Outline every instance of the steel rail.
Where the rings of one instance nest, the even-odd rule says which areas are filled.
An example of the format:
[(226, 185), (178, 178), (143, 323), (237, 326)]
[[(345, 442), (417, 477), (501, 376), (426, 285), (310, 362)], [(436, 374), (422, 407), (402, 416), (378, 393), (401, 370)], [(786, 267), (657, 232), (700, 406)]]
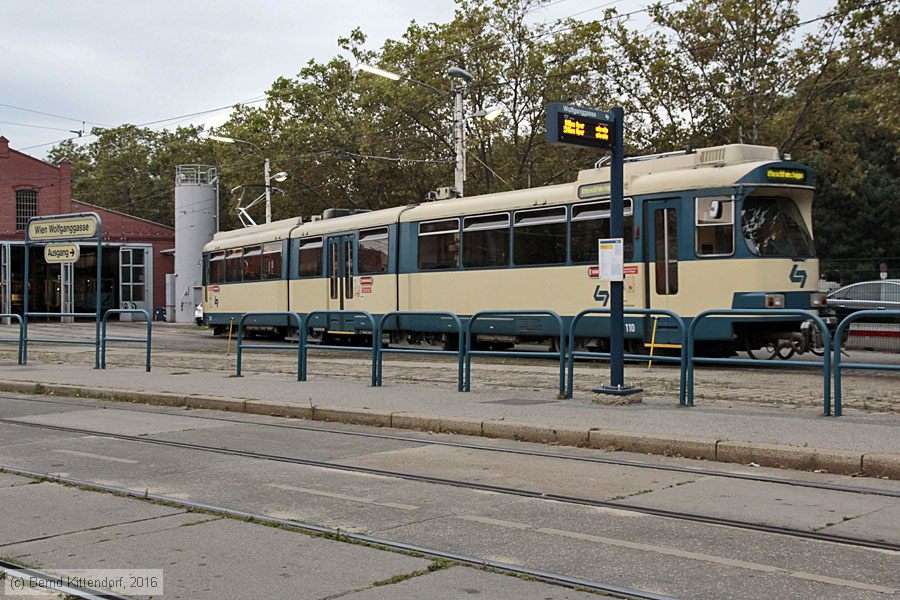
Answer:
[(136, 436), (85, 429), (5, 419), (0, 419), (0, 423), (148, 444), (208, 452), (218, 454), (334, 470), (343, 472), (360, 473), (416, 482), (427, 483), (536, 499), (553, 501), (568, 504), (614, 509), (666, 518), (728, 527), (859, 547), (863, 547), (900, 552), (900, 543), (893, 543), (763, 524), (747, 521), (708, 516), (593, 499), (485, 484), (339, 463), (240, 450), (153, 438), (148, 436)]
[[(85, 587), (68, 585), (57, 585), (61, 577), (48, 574), (31, 568), (18, 565), (5, 559), (0, 559), (0, 573), (4, 573), (7, 578), (12, 577), (48, 583), (53, 582), (52, 586), (48, 585), (45, 589), (61, 592), (68, 597), (75, 597), (87, 600), (128, 600), (128, 597), (105, 591), (97, 590)], [(36, 595), (33, 591), (26, 595)], [(47, 592), (38, 594), (43, 597)]]
[(263, 524), (272, 524), (296, 529), (309, 533), (328, 536), (338, 541), (347, 540), (409, 553), (416, 553), (434, 558), (441, 558), (473, 566), (492, 569), (512, 574), (528, 576), (545, 582), (572, 588), (584, 588), (605, 593), (620, 598), (650, 600), (673, 600), (672, 597), (652, 592), (623, 587), (497, 561), (490, 559), (401, 542), (370, 535), (355, 533), (300, 521), (233, 509), (225, 507), (143, 492), (121, 487), (32, 471), (3, 465), (0, 471), (12, 474), (75, 486), (86, 489), (119, 495), (137, 499), (163, 503), (193, 511), (200, 511)]
[[(293, 430), (413, 443), (525, 456), (646, 469), (775, 484), (791, 487), (800, 487), (857, 494), (900, 498), (900, 490), (896, 490), (809, 481), (770, 476), (685, 466), (667, 465), (623, 459), (616, 459), (571, 455), (554, 452), (440, 440), (387, 434), (280, 423), (263, 422), (234, 418), (207, 416), (148, 409), (117, 406), (109, 409), (152, 414), (159, 414), (205, 420)], [(0, 395), (0, 399), (10, 399), (26, 402), (59, 404), (67, 406), (97, 407), (95, 403), (27, 398)], [(463, 434), (444, 433), (444, 435), (459, 435)]]

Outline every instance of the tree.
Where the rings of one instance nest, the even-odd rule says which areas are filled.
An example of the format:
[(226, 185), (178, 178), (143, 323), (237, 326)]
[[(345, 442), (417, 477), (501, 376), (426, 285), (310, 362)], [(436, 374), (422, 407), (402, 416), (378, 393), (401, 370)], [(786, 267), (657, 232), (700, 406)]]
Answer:
[[(829, 12), (801, 23), (794, 0), (702, 0), (659, 2), (646, 8), (653, 25), (637, 32), (624, 14), (610, 8), (594, 21), (570, 19), (536, 25), (530, 17), (550, 0), (457, 0), (457, 10), (449, 23), (409, 24), (401, 38), (371, 49), (361, 29), (337, 41), (344, 53), (324, 62), (310, 61), (294, 76), (274, 81), (263, 104), (237, 106), (219, 132), (257, 146), (204, 141), (196, 127), (162, 133), (129, 125), (94, 132), (99, 138), (85, 148), (66, 143), (52, 150), (51, 157), (73, 159), (76, 196), (87, 201), (171, 223), (174, 165), (196, 162), (218, 165), (223, 190), (262, 183), (263, 156), (290, 175), (272, 204), (275, 218), (315, 214), (330, 206), (374, 209), (420, 202), (428, 191), (452, 182), (454, 152), (452, 135), (449, 66), (458, 66), (474, 74), (467, 100), (472, 111), (501, 103), (507, 110), (496, 122), (469, 121), (468, 195), (571, 181), (578, 170), (591, 166), (598, 156), (590, 151), (544, 144), (545, 104), (556, 101), (606, 108), (620, 103), (627, 112), (626, 147), (633, 154), (681, 149), (688, 141), (697, 146), (740, 142), (771, 145), (814, 167), (820, 188), (814, 216), (822, 256), (844, 256), (862, 252), (900, 256), (900, 237), (896, 219), (900, 147), (898, 89), (900, 22), (897, 3), (886, 0), (840, 0)], [(427, 84), (396, 82), (352, 69), (355, 62), (375, 65)], [(222, 228), (237, 227), (233, 198), (223, 194)]]

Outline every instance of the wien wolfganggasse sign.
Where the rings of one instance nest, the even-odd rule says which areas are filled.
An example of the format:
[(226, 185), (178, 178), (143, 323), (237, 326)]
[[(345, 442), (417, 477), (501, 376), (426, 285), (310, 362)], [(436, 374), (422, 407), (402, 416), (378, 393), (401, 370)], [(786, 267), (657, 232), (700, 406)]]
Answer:
[(96, 237), (97, 225), (96, 219), (89, 217), (74, 218), (40, 221), (34, 221), (29, 224), (29, 239), (34, 240), (46, 240)]

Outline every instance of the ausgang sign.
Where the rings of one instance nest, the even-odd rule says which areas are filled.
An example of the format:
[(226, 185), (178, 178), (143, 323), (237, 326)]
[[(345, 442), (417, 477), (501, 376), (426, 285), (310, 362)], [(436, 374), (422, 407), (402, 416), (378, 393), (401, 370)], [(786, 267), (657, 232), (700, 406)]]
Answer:
[(76, 244), (47, 244), (44, 249), (44, 257), (47, 263), (76, 263), (80, 256), (80, 247)]
[(29, 239), (34, 240), (46, 240), (96, 237), (97, 230), (97, 220), (92, 217), (78, 217), (74, 218), (63, 218), (51, 220), (33, 221), (29, 224)]

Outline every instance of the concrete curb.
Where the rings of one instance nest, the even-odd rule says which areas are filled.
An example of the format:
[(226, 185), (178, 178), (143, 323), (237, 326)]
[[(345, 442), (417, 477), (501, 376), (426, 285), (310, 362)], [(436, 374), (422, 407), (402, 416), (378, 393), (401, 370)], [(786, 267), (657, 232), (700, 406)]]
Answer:
[(86, 397), (95, 399), (246, 413), (363, 425), (456, 434), (571, 446), (589, 446), (594, 448), (701, 459), (713, 461), (803, 470), (823, 470), (833, 474), (861, 474), (900, 480), (900, 454), (862, 453), (852, 451), (699, 438), (643, 434), (634, 432), (545, 426), (501, 420), (480, 421), (462, 418), (411, 413), (310, 406), (275, 401), (243, 400), (210, 396), (188, 395), (166, 392), (149, 392), (108, 388), (90, 388), (70, 385), (0, 380), (0, 392), (73, 397)]

